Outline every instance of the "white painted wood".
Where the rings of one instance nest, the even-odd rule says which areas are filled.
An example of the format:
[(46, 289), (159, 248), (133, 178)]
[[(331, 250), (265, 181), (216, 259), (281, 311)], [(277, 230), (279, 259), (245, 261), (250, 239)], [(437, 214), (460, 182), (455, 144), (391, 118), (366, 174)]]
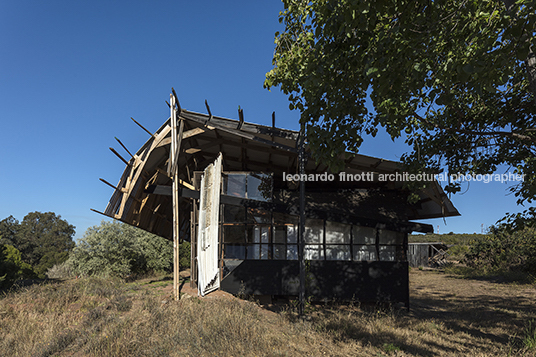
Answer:
[(197, 245), (198, 273), (198, 290), (200, 295), (203, 296), (210, 292), (219, 288), (220, 282), (218, 259), (219, 212), (221, 187), (222, 157), (221, 152), (217, 159), (205, 169), (201, 182), (200, 197), (199, 224), (198, 230)]

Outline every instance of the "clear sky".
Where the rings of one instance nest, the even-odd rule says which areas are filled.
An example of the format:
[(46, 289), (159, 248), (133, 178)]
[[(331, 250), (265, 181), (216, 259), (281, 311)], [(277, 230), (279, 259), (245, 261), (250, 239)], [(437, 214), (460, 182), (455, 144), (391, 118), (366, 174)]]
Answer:
[[(117, 137), (132, 151), (136, 151), (149, 137), (131, 121), (131, 116), (153, 132), (160, 127), (170, 113), (165, 101), (169, 99), (170, 88), (175, 87), (182, 108), (205, 113), (204, 99), (208, 99), (213, 115), (236, 118), (239, 104), (247, 121), (271, 126), (271, 112), (276, 111), (276, 126), (298, 130), (298, 112), (289, 111), (287, 98), (275, 88), (270, 91), (263, 89), (264, 74), (272, 68), (274, 32), (283, 30), (277, 16), (283, 5), (277, 1), (40, 1), (2, 0), (0, 8), (0, 220), (12, 215), (20, 221), (29, 211), (54, 212), (76, 227), (76, 238), (80, 238), (89, 226), (98, 225), (103, 218), (89, 209), (104, 210), (113, 190), (99, 181), (100, 177), (116, 184), (125, 165), (109, 151), (110, 146), (124, 153), (113, 137)], [(507, 183), (472, 183), (465, 194), (452, 196), (452, 200), (463, 216), (451, 218), (422, 221), (433, 225), (440, 233), (455, 232), (480, 233), (481, 227), (493, 224), (507, 212), (519, 211), (513, 196), (507, 196)], [(397, 160), (405, 149), (403, 143), (394, 143), (385, 135), (366, 139), (361, 154)]]

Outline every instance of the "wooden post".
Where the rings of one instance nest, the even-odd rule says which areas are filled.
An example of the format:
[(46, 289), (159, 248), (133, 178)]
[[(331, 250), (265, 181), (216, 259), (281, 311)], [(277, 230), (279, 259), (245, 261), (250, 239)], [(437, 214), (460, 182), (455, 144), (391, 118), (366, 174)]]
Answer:
[[(179, 213), (179, 190), (178, 167), (175, 167), (175, 171), (171, 172), (173, 178), (172, 183), (173, 231), (174, 266), (173, 271), (173, 293), (176, 301), (180, 300), (179, 267), (179, 241), (180, 228)], [(171, 162), (175, 162), (178, 154), (178, 132), (177, 123), (178, 117), (176, 112), (175, 97), (170, 93), (171, 113), (171, 117), (170, 117), (172, 129), (171, 136)]]

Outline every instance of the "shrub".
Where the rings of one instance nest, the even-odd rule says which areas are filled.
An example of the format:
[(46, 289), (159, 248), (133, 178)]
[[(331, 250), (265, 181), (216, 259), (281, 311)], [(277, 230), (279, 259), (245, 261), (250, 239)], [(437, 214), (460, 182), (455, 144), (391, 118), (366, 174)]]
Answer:
[(536, 250), (536, 228), (526, 228), (523, 230), (511, 233), (504, 230), (495, 230), (490, 234), (477, 237), (470, 245), (469, 250), (465, 256), (465, 262), (468, 266), (488, 271), (521, 271), (532, 275), (536, 275), (536, 257), (534, 253)]
[(22, 261), (21, 252), (14, 247), (8, 244), (0, 246), (0, 288), (3, 289), (8, 288), (17, 280), (25, 278), (32, 278), (36, 276), (30, 265)]
[(179, 260), (180, 268), (183, 269), (187, 269), (191, 267), (191, 246), (190, 242), (185, 241), (180, 244), (179, 249), (179, 254), (180, 262)]
[[(87, 275), (99, 275), (125, 277), (131, 275), (160, 271), (172, 271), (173, 261), (173, 243), (163, 238), (134, 227), (118, 222), (107, 222), (103, 221), (100, 226), (90, 227), (74, 249), (67, 262), (68, 267), (76, 274)], [(180, 245), (180, 263), (182, 268), (190, 267), (190, 244), (186, 242)]]

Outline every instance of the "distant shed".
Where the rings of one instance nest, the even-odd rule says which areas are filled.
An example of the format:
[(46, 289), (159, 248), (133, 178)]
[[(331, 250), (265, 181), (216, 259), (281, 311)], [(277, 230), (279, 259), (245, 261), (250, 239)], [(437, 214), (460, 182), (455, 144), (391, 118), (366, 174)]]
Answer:
[(449, 246), (441, 242), (420, 242), (418, 243), (408, 243), (408, 260), (409, 266), (414, 267), (428, 267), (436, 264), (441, 261), (445, 259), (448, 254), (448, 250)]

